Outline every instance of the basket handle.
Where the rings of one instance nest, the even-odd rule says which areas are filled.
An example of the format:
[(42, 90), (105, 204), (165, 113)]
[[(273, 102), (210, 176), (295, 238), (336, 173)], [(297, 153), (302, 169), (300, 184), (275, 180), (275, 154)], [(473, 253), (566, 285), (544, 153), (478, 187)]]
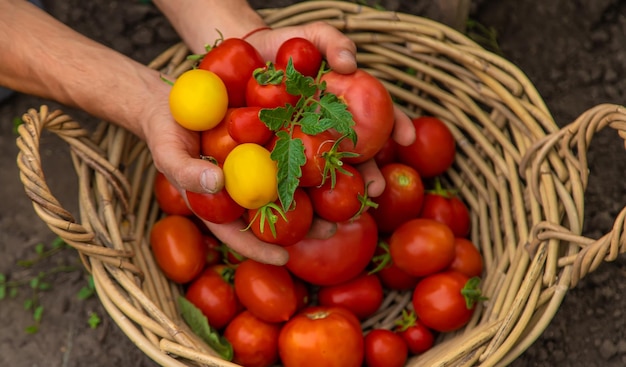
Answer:
[(520, 164), (520, 175), (528, 180), (532, 195), (543, 205), (550, 205), (549, 200), (542, 192), (542, 184), (547, 183), (554, 186), (554, 190), (557, 194), (557, 205), (563, 205), (569, 224), (568, 228), (548, 220), (537, 223), (532, 230), (530, 249), (536, 249), (541, 243), (551, 239), (568, 242), (572, 245), (578, 246), (578, 251), (571, 255), (565, 255), (558, 259), (558, 267), (572, 266), (570, 287), (575, 287), (579, 280), (594, 270), (605, 261), (614, 261), (620, 253), (626, 252), (626, 205), (617, 215), (611, 230), (598, 239), (587, 238), (581, 235), (584, 215), (584, 192), (587, 187), (589, 174), (587, 155), (589, 145), (594, 135), (607, 126), (616, 130), (626, 146), (626, 107), (612, 104), (601, 104), (586, 111), (570, 124), (538, 141), (527, 151)]

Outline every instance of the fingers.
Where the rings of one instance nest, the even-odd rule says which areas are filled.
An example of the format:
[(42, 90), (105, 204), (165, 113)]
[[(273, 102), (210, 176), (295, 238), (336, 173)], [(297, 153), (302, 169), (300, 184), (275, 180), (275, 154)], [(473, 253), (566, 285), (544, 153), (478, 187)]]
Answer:
[(413, 143), (416, 137), (415, 130), (414, 126), (411, 119), (396, 105), (394, 105), (394, 116), (395, 120), (394, 127), (392, 134), (392, 139), (402, 146), (407, 146)]
[(318, 217), (314, 217), (311, 227), (307, 235), (307, 238), (318, 239), (327, 239), (331, 237), (335, 234), (337, 227), (337, 223), (327, 221), (322, 219)]
[(343, 74), (349, 74), (357, 70), (356, 56), (356, 44), (344, 34), (335, 28), (323, 22), (316, 22), (306, 26), (312, 42), (317, 45), (320, 50), (325, 56), (328, 63), (331, 68), (336, 71)]
[(385, 188), (385, 181), (383, 176), (374, 160), (372, 159), (360, 164), (356, 167), (362, 175), (364, 180), (367, 184), (367, 192), (368, 196), (373, 197), (377, 197), (381, 195)]

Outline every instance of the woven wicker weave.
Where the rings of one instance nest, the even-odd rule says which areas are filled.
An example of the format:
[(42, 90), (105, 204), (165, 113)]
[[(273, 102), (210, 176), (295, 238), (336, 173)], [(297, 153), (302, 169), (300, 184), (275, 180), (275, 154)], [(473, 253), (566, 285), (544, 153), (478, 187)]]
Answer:
[[(278, 27), (323, 20), (343, 31), (357, 43), (359, 65), (380, 78), (409, 115), (432, 114), (447, 122), (459, 144), (455, 166), (445, 175), (446, 184), (458, 188), (471, 211), (473, 224), (471, 239), (481, 247), (486, 267), (482, 288), (489, 300), (481, 306), (468, 326), (443, 340), (433, 349), (409, 361), (408, 366), (500, 366), (507, 365), (529, 347), (551, 321), (568, 289), (604, 261), (610, 261), (626, 250), (624, 230), (626, 210), (620, 212), (611, 231), (598, 240), (583, 237), (584, 195), (588, 177), (586, 152), (594, 133), (610, 125), (626, 140), (626, 110), (621, 106), (601, 105), (586, 112), (571, 124), (559, 130), (533, 85), (513, 64), (481, 48), (462, 34), (431, 20), (405, 14), (381, 11), (342, 1), (307, 1), (285, 8), (260, 11), (269, 24)], [(178, 315), (174, 301), (179, 289), (166, 281), (156, 266), (149, 249), (148, 232), (160, 213), (150, 190), (155, 172), (147, 146), (128, 132), (104, 121), (93, 134), (60, 111), (51, 112), (44, 106), (26, 113), (20, 130), (18, 162), (23, 183), (38, 215), (64, 240), (79, 251), (86, 267), (93, 273), (100, 301), (125, 334), (147, 355), (163, 366), (188, 366), (200, 362), (213, 366), (234, 366), (220, 359), (191, 333)], [(69, 144), (79, 183), (79, 218), (69, 213), (47, 188), (38, 145), (44, 129), (56, 134)], [(185, 59), (189, 51), (180, 43), (165, 52), (149, 66), (175, 77), (192, 65)], [(385, 314), (371, 320), (365, 327), (389, 321), (407, 301), (407, 296), (392, 294), (386, 302)]]

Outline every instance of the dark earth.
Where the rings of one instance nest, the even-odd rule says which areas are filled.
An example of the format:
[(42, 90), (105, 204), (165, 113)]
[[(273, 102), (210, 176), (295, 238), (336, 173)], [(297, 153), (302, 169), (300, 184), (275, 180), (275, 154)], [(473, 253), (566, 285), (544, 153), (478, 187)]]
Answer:
[[(95, 296), (81, 301), (77, 296), (82, 287), (89, 286), (75, 250), (66, 249), (28, 268), (18, 265), (18, 261), (37, 257), (37, 244), (44, 244), (46, 249), (51, 248), (55, 236), (36, 215), (20, 181), (15, 161), (17, 153), (12, 120), (30, 108), (46, 103), (54, 107), (59, 105), (30, 96), (16, 95), (0, 105), (0, 165), (3, 208), (0, 213), (0, 272), (9, 280), (22, 282), (15, 297), (0, 300), (0, 366), (24, 367), (119, 366), (155, 366), (153, 362), (132, 344), (105, 312)], [(626, 2), (614, 0), (483, 0), (472, 3), (470, 18), (496, 31), (499, 47), (504, 56), (522, 69), (536, 86), (560, 126), (569, 123), (587, 109), (602, 103), (623, 104), (626, 93)], [(603, 264), (569, 292), (556, 316), (540, 338), (511, 366), (626, 366), (626, 257), (622, 254), (616, 261)], [(49, 0), (43, 4), (52, 15), (76, 30), (140, 61), (146, 63), (179, 39), (160, 13), (150, 3), (103, 0), (81, 1), (76, 0), (60, 1)], [(626, 163), (623, 143), (613, 130), (598, 133), (590, 149), (591, 180), (586, 195), (585, 236), (597, 238), (610, 229), (617, 214), (626, 202), (626, 181), (622, 179)], [(46, 134), (41, 147), (48, 185), (67, 209), (77, 213), (77, 184), (66, 147), (60, 140)], [(370, 1), (388, 9), (443, 19), (441, 13), (433, 10), (431, 1)], [(32, 311), (24, 308), (25, 301), (33, 300), (44, 308), (37, 333), (29, 334), (25, 329), (34, 324)], [(42, 281), (50, 284), (51, 290), (37, 292), (36, 298), (27, 283), (41, 274)], [(286, 6), (296, 1), (253, 1), (256, 8)], [(64, 109), (78, 120), (90, 125), (96, 121), (80, 111)], [(90, 328), (88, 321), (93, 313), (102, 320), (96, 328)], [(59, 267), (67, 264), (76, 268), (58, 272)]]

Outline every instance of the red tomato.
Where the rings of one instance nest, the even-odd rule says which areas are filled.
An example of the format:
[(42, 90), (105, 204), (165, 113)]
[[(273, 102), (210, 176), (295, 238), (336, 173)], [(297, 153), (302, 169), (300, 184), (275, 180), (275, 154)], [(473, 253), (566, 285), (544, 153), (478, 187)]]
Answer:
[(358, 276), (344, 283), (330, 286), (321, 287), (318, 291), (318, 303), (322, 306), (332, 306), (343, 307), (351, 311), (361, 320), (363, 320), (374, 314), (381, 306), (384, 296), (383, 288), (378, 276), (374, 274), (363, 273)]
[(288, 93), (284, 81), (284, 72), (281, 70), (277, 70), (273, 67), (265, 68), (255, 70), (247, 82), (245, 98), (247, 106), (256, 106), (270, 109), (278, 107), (283, 107), (288, 104), (295, 106), (298, 102), (301, 96)]
[(211, 266), (216, 264), (221, 263), (222, 257), (221, 247), (222, 245), (220, 241), (213, 235), (204, 233), (203, 236), (203, 241), (206, 246), (207, 250), (206, 261), (206, 266)]
[(295, 37), (285, 41), (280, 45), (276, 55), (275, 61), (278, 68), (285, 69), (290, 59), (291, 59), (294, 68), (303, 75), (315, 78), (317, 75), (321, 66), (322, 60), (322, 54), (312, 42), (304, 38)]
[(278, 360), (278, 339), (281, 327), (278, 323), (269, 323), (258, 318), (246, 309), (235, 317), (226, 327), (223, 335), (231, 343), (233, 350), (233, 362), (246, 367), (268, 367), (274, 365)]
[(353, 166), (344, 163), (341, 168), (342, 171), (336, 172), (336, 179), (333, 188), (333, 183), (331, 179), (327, 179), (323, 185), (308, 188), (308, 192), (312, 202), (315, 213), (320, 217), (328, 221), (335, 222), (340, 222), (348, 220), (359, 214), (369, 206), (376, 205), (367, 196), (365, 181), (359, 171)]
[(228, 124), (227, 122), (234, 109), (229, 109), (224, 118), (219, 124), (212, 129), (201, 131), (200, 135), (201, 149), (201, 155), (212, 158), (220, 164), (222, 165), (228, 155), (238, 144), (228, 132)]
[(390, 163), (398, 162), (398, 156), (397, 149), (398, 143), (390, 136), (385, 143), (377, 153), (374, 157), (374, 159), (378, 167), (382, 167)]
[(326, 239), (320, 239), (306, 238), (293, 245), (286, 248), (290, 256), (286, 266), (292, 273), (305, 281), (317, 285), (333, 285), (345, 282), (359, 275), (367, 266), (376, 248), (378, 232), (375, 224), (368, 212), (364, 212), (353, 220), (337, 223), (337, 228), (334, 235)]
[(467, 237), (470, 231), (470, 216), (468, 208), (465, 205), (458, 197), (440, 190), (441, 191), (427, 192), (424, 198), (420, 217), (434, 219), (449, 226), (456, 237)]
[(176, 215), (171, 215), (158, 220), (152, 227), (150, 231), (150, 241), (152, 252), (157, 263), (167, 278), (177, 283), (186, 283), (198, 276), (205, 266), (207, 249), (203, 241), (203, 234), (193, 221), (187, 217)]
[(417, 170), (422, 178), (427, 178), (434, 177), (443, 173), (451, 166), (454, 161), (456, 152), (456, 144), (453, 136), (450, 130), (442, 121), (437, 118), (428, 116), (423, 116), (412, 119), (416, 132), (416, 140), (408, 146), (402, 146), (398, 145), (398, 153), (400, 161), (411, 166)]
[(321, 78), (327, 85), (326, 92), (334, 94), (347, 104), (348, 111), (352, 113), (355, 124), (354, 128), (358, 138), (356, 146), (348, 139), (344, 139), (340, 144), (342, 151), (356, 152), (360, 155), (355, 158), (345, 158), (346, 163), (361, 163), (374, 157), (386, 143), (391, 134), (394, 123), (394, 108), (392, 99), (385, 87), (378, 79), (362, 69), (350, 74), (342, 74), (332, 71), (325, 74)]
[(403, 367), (408, 359), (408, 347), (403, 338), (394, 332), (386, 329), (375, 329), (368, 332), (364, 339), (364, 349), (365, 365), (368, 367)]
[(251, 259), (247, 259), (240, 263), (236, 269), (234, 282), (236, 293), (241, 302), (252, 314), (261, 319), (268, 322), (281, 322), (286, 321), (295, 313), (297, 305), (295, 290), (291, 276), (285, 267), (261, 263)]
[[(413, 293), (412, 301), (413, 307), (418, 318), (428, 328), (441, 332), (448, 332), (456, 330), (464, 326), (473, 316), (475, 301), (479, 299), (479, 293), (474, 282), (477, 278), (470, 278), (463, 274), (455, 271), (443, 271), (424, 277), (417, 285)], [(466, 290), (475, 292), (471, 295), (463, 295)]]
[[(293, 203), (290, 209), (284, 212), (284, 217), (274, 208), (270, 206), (265, 206), (258, 209), (254, 209), (248, 210), (248, 216), (250, 223), (250, 227), (257, 238), (269, 243), (277, 244), (283, 246), (290, 246), (303, 239), (310, 230), (313, 219), (313, 208), (310, 197), (302, 188), (298, 187), (294, 193)], [(280, 202), (277, 200), (274, 204), (280, 208)], [(274, 224), (269, 224), (271, 220), (275, 220)], [(271, 225), (275, 228), (272, 232)]]
[(171, 215), (176, 215), (189, 216), (193, 214), (191, 210), (185, 202), (180, 192), (166, 177), (162, 172), (158, 171), (156, 173), (154, 184), (154, 195), (160, 209), (165, 213)]
[(307, 283), (300, 279), (296, 277), (292, 277), (294, 284), (294, 289), (296, 294), (297, 302), (297, 312), (302, 310), (310, 304), (311, 300), (311, 293)]
[(375, 255), (372, 259), (372, 264), (374, 269), (369, 272), (377, 274), (383, 286), (389, 289), (396, 290), (413, 290), (419, 279), (420, 278), (409, 274), (396, 266), (391, 258), (387, 241), (380, 240)]
[(222, 41), (208, 51), (203, 57), (201, 61), (198, 65), (198, 68), (212, 71), (219, 76), (226, 86), (228, 94), (229, 107), (240, 107), (245, 105), (245, 94), (247, 82), (255, 69), (264, 67), (264, 60), (258, 51), (249, 43), (243, 39), (235, 38), (230, 38)]
[(380, 232), (387, 233), (391, 233), (400, 225), (408, 220), (418, 217), (422, 206), (424, 194), (424, 187), (421, 179), (416, 170), (409, 166), (401, 163), (392, 163), (379, 168), (386, 184), (382, 194), (372, 199), (378, 206), (369, 210), (376, 222)]
[(185, 293), (185, 297), (199, 309), (207, 318), (210, 326), (221, 331), (235, 316), (241, 309), (241, 305), (237, 298), (235, 291), (231, 283), (233, 269), (221, 264), (207, 268), (190, 284)]
[(471, 278), (481, 276), (483, 271), (483, 259), (481, 254), (477, 247), (469, 240), (465, 238), (455, 238), (455, 256), (451, 264), (448, 269), (460, 272)]
[(222, 224), (231, 222), (241, 217), (244, 213), (245, 209), (233, 200), (224, 188), (216, 193), (195, 193), (197, 192), (186, 191), (186, 195), (190, 206), (194, 213), (203, 220), (214, 223)]
[(358, 319), (347, 310), (337, 307), (309, 307), (293, 317), (283, 326), (279, 336), (279, 355), (284, 367), (361, 367), (363, 362), (364, 346), (363, 336)]
[(325, 167), (330, 163), (327, 163), (326, 155), (332, 151), (335, 140), (331, 133), (327, 131), (314, 135), (305, 134), (299, 125), (293, 127), (293, 138), (302, 140), (305, 152), (306, 162), (301, 168), (302, 172), (299, 185), (302, 187), (320, 186), (325, 179)]
[(397, 326), (394, 331), (403, 338), (407, 345), (410, 353), (415, 355), (420, 354), (430, 349), (434, 345), (435, 339), (433, 332), (419, 321), (416, 317), (413, 311), (409, 312), (403, 311), (403, 317), (397, 322)]
[(255, 143), (261, 145), (265, 144), (273, 137), (273, 132), (260, 120), (259, 115), (261, 107), (240, 107), (232, 110), (227, 119), (227, 126), (229, 134), (237, 143)]
[(448, 267), (452, 262), (455, 255), (454, 240), (454, 236), (449, 228), (444, 224), (430, 219), (416, 218), (406, 222), (396, 229), (390, 237), (389, 244), (390, 253), (393, 261), (400, 269), (414, 276), (419, 277), (425, 276), (442, 270)]

